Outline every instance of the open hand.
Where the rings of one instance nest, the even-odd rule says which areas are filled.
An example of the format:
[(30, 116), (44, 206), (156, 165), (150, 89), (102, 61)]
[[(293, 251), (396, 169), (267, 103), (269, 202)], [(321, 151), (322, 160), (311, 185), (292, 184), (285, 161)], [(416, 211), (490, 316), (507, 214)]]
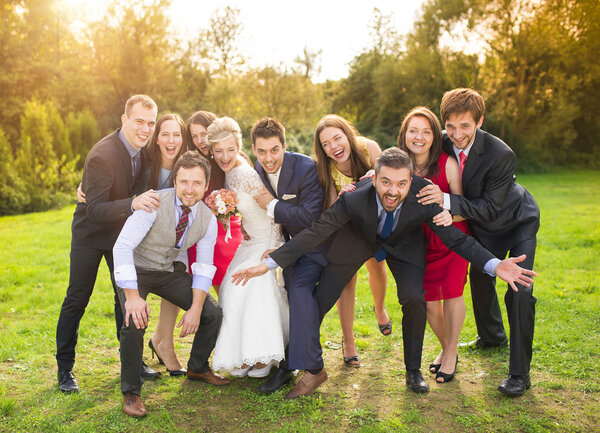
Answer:
[(452, 216), (448, 210), (443, 210), (443, 211), (439, 213), (433, 217), (433, 221), (436, 225), (441, 226), (447, 226), (445, 227), (452, 225), (453, 220)]
[(363, 176), (359, 178), (359, 180), (368, 179), (366, 178), (373, 179), (375, 176), (375, 170), (373, 169), (371, 169), (367, 171)]
[(249, 268), (240, 271), (232, 275), (232, 281), (235, 285), (239, 285), (241, 282), (243, 287), (251, 278), (263, 275), (270, 270), (265, 263)]
[(261, 260), (264, 260), (269, 257), (270, 253), (276, 250), (275, 248), (273, 249), (269, 249), (264, 252), (261, 256)]
[(160, 205), (160, 199), (157, 192), (151, 189), (139, 195), (133, 199), (132, 204), (133, 211), (143, 209), (147, 212), (151, 213), (152, 211), (157, 209)]
[(419, 199), (418, 202), (423, 205), (436, 204), (443, 207), (443, 193), (438, 185), (431, 184), (422, 188), (416, 195)]
[(354, 184), (355, 183), (349, 183), (345, 185), (340, 189), (338, 196), (338, 197), (342, 195), (343, 193), (353, 191), (357, 188), (356, 187)]
[(515, 292), (518, 290), (515, 284), (516, 283), (520, 284), (526, 287), (530, 287), (533, 282), (533, 277), (538, 275), (534, 271), (522, 268), (516, 264), (525, 260), (526, 255), (522, 255), (517, 257), (510, 257), (500, 262), (495, 268), (494, 273), (500, 278), (508, 283)]

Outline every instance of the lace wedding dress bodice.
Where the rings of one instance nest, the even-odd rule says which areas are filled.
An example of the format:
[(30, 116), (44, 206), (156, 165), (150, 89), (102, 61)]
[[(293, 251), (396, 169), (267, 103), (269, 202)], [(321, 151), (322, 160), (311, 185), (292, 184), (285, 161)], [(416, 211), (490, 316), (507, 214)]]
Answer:
[(260, 207), (253, 197), (263, 191), (264, 186), (257, 172), (251, 167), (244, 163), (236, 167), (226, 174), (225, 183), (225, 187), (236, 192), (238, 199), (238, 209), (242, 217), (242, 222), (244, 229), (249, 236), (252, 243), (262, 243), (268, 241), (268, 248), (277, 248), (283, 244), (283, 238), (280, 226), (267, 216), (265, 210)]
[(225, 187), (236, 192), (243, 226), (250, 239), (242, 241), (235, 254), (223, 279), (219, 292), (219, 302), (223, 311), (223, 319), (213, 356), (213, 370), (228, 371), (246, 364), (250, 366), (259, 363), (276, 363), (284, 359), (284, 349), (288, 339), (288, 309), (286, 292), (278, 282), (275, 271), (269, 271), (265, 275), (251, 279), (245, 286), (231, 284), (231, 275), (240, 270), (260, 264), (262, 255), (266, 250), (279, 247), (283, 242), (281, 230), (257, 203), (254, 196), (262, 191), (263, 184), (258, 174), (253, 168), (244, 163), (226, 173)]

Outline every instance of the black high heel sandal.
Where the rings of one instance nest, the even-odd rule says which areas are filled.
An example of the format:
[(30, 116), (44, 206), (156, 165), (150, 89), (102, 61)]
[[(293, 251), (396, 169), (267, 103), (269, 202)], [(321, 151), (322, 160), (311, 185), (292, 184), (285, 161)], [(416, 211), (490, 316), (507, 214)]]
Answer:
[[(439, 364), (431, 363), (429, 366), (429, 371), (434, 374), (438, 373), (438, 372), (441, 367), (441, 363)], [(457, 354), (456, 363), (457, 365), (459, 361), (458, 355)]]
[[(166, 369), (170, 376), (181, 376), (186, 375), (187, 371), (186, 369), (182, 367), (181, 369), (175, 370)], [(153, 345), (152, 340), (149, 340), (148, 345), (151, 350), (152, 356), (153, 359), (156, 354), (159, 364), (164, 365), (166, 365), (164, 363), (156, 351)]]
[(353, 368), (358, 368), (360, 367), (360, 363), (359, 359), (358, 354), (353, 356), (347, 356), (349, 357), (344, 356), (344, 350), (343, 337), (342, 339), (342, 349), (343, 359), (346, 366)]
[[(454, 378), (458, 361), (458, 354), (457, 357), (455, 367), (453, 372), (448, 374), (443, 372), (438, 370), (436, 373), (436, 378), (436, 382), (441, 384), (451, 382)], [(438, 378), (442, 378), (444, 382), (441, 382), (437, 380)]]
[[(381, 334), (385, 336), (388, 336), (392, 334), (392, 321), (390, 317), (390, 321), (389, 319), (388, 323), (382, 325), (378, 323), (378, 326)], [(373, 306), (373, 310), (375, 313), (375, 306)]]

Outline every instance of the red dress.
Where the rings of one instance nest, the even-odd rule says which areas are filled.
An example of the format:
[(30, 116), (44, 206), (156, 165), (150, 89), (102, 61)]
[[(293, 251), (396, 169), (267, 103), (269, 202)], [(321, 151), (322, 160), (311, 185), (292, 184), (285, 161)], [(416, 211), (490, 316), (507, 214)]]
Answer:
[[(425, 301), (433, 301), (450, 299), (462, 296), (467, 275), (468, 262), (457, 254), (447, 248), (437, 235), (431, 231), (427, 225), (423, 224), (423, 231), (427, 242), (426, 253), (426, 270), (424, 276)], [(438, 160), (439, 173), (430, 180), (435, 184), (444, 192), (451, 193), (445, 171), (448, 154), (442, 153)], [(453, 225), (465, 233), (469, 233), (467, 221), (453, 222)]]
[[(220, 285), (231, 261), (239, 245), (243, 239), (241, 231), (241, 221), (240, 216), (236, 215), (230, 218), (231, 237), (226, 243), (225, 239), (226, 231), (220, 222), (217, 223), (218, 227), (218, 233), (214, 250), (213, 262), (217, 269), (213, 278), (212, 284), (216, 285)], [(217, 166), (213, 159), (210, 159), (211, 167), (211, 174), (208, 189), (203, 199), (207, 197), (212, 191), (223, 188), (224, 182), (224, 174), (221, 169)], [(190, 264), (195, 262), (196, 256), (196, 247), (194, 244), (188, 251), (188, 259)]]

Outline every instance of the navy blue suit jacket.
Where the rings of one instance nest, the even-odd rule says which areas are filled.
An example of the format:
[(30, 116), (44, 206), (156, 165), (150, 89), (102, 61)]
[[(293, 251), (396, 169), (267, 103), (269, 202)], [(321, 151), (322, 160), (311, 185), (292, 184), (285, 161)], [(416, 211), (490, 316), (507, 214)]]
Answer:
[[(276, 195), (269, 181), (267, 174), (258, 161), (255, 164), (255, 168), (269, 192), (279, 200), (275, 207), (275, 222), (281, 225), (286, 241), (293, 237), (309, 226), (321, 216), (323, 204), (324, 193), (318, 179), (316, 168), (316, 162), (311, 158), (301, 154), (286, 151), (280, 172)], [(325, 258), (326, 246), (323, 244), (305, 255), (324, 266), (328, 263)]]

